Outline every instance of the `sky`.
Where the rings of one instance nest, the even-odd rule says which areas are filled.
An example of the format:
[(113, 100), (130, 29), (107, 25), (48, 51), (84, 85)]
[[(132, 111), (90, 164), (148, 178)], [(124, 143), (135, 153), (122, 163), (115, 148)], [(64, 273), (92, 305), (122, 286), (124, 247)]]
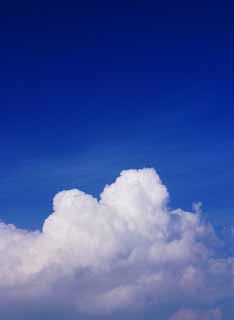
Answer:
[[(1, 149), (0, 186), (0, 252), (2, 257), (0, 296), (5, 305), (16, 306), (10, 312), (0, 301), (0, 315), (9, 320), (21, 318), (22, 308), (26, 307), (28, 319), (48, 318), (63, 319), (136, 318), (150, 320), (211, 320), (230, 319), (234, 289), (227, 287), (233, 266), (234, 208), (233, 196), (234, 188), (233, 64), (234, 48), (233, 1), (226, 1), (85, 1), (52, 1), (11, 1), (0, 4), (0, 143)], [(190, 285), (194, 290), (196, 282), (191, 274), (202, 281), (198, 289), (205, 301), (198, 301), (196, 293), (188, 291)], [(172, 277), (175, 271), (182, 275), (175, 287)], [(176, 288), (184, 299), (177, 299), (171, 291), (171, 286)], [(91, 301), (94, 310), (92, 315), (86, 310)], [(209, 292), (205, 291), (213, 281), (219, 279)], [(61, 191), (63, 201), (53, 197)], [(148, 285), (151, 280), (157, 278), (158, 284)], [(182, 278), (189, 272), (190, 280)], [(204, 299), (208, 295), (212, 296), (211, 301)], [(147, 274), (143, 266), (143, 257), (146, 265)], [(85, 217), (76, 220), (79, 213)], [(71, 296), (72, 304), (65, 298)], [(26, 298), (20, 298), (22, 290)], [(61, 308), (55, 308), (61, 300)]]

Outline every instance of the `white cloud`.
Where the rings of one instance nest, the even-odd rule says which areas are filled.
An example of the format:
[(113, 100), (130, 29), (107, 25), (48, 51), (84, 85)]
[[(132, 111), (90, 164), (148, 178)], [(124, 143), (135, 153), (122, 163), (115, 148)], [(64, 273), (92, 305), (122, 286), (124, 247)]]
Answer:
[[(29, 232), (1, 222), (0, 229), (0, 294), (10, 301), (21, 301), (40, 300), (42, 296), (49, 301), (62, 301), (61, 303), (81, 313), (105, 313), (128, 309), (146, 307), (149, 303), (159, 309), (169, 303), (179, 306), (184, 305), (210, 306), (233, 297), (234, 287), (231, 277), (234, 263), (232, 258), (222, 259), (217, 256), (211, 246), (215, 236), (212, 227), (202, 221), (200, 208), (194, 213), (181, 210), (169, 210), (167, 206), (169, 194), (154, 169), (124, 170), (113, 184), (104, 188), (99, 201), (90, 195), (76, 189), (59, 192), (53, 200), (54, 211), (45, 221), (41, 232)], [(182, 310), (171, 318), (177, 320), (181, 313), (191, 312)], [(214, 317), (205, 319), (219, 319)]]

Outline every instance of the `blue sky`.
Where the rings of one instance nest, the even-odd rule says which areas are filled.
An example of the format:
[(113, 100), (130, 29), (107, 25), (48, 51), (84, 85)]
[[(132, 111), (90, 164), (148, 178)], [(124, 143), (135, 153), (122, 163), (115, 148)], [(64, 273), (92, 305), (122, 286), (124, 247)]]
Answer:
[[(202, 201), (203, 215), (223, 235), (225, 228), (234, 225), (234, 204), (233, 200), (234, 186), (234, 118), (233, 71), (234, 41), (233, 1), (219, 1), (70, 1), (42, 2), (16, 1), (1, 4), (0, 15), (1, 22), (0, 61), (0, 143), (1, 147), (0, 188), (0, 217), (2, 221), (30, 230), (41, 229), (44, 221), (52, 211), (52, 199), (57, 192), (67, 189), (78, 188), (98, 198), (104, 186), (113, 182), (122, 170), (148, 167), (155, 168), (170, 194), (169, 208), (181, 208), (192, 211), (192, 202)], [(146, 310), (150, 320), (154, 313)]]
[(111, 4), (107, 2), (66, 2), (23, 3), (4, 4), (1, 11), (1, 72), (0, 76), (1, 100), (0, 136), (1, 140), (1, 182), (0, 191), (2, 220), (24, 227), (38, 228), (51, 210), (51, 198), (56, 192), (65, 188), (78, 187), (96, 195), (124, 168), (156, 167), (171, 193), (171, 206), (190, 208), (193, 201), (203, 201), (205, 214), (216, 224), (232, 223), (234, 182), (233, 169), (233, 70), (233, 13), (231, 1), (193, 2), (180, 1), (175, 5), (172, 0), (161, 3), (130, 1)]

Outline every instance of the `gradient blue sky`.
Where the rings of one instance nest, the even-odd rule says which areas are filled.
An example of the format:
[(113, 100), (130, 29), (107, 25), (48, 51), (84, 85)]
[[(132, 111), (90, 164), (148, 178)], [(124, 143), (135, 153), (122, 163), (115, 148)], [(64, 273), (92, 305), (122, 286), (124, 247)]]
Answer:
[(18, 226), (33, 229), (40, 228), (43, 221), (51, 211), (52, 196), (58, 191), (76, 187), (98, 196), (106, 183), (112, 182), (122, 169), (132, 168), (155, 167), (171, 193), (171, 206), (191, 209), (192, 201), (202, 201), (205, 215), (215, 226), (222, 226), (233, 223), (234, 164), (233, 160), (234, 138), (233, 118), (234, 114), (233, 71), (234, 41), (233, 1), (219, 1), (82, 1), (31, 2), (23, 1), (2, 3), (0, 13), (1, 24), (0, 59), (1, 63), (0, 82), (1, 91), (0, 98), (1, 109), (0, 120), (1, 163), (0, 172), (0, 219)]

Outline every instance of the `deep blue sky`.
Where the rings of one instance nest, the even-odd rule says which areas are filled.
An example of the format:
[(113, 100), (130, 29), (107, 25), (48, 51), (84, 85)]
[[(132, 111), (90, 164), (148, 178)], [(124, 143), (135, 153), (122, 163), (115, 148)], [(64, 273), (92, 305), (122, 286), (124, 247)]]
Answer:
[(225, 1), (80, 1), (32, 2), (20, 1), (1, 4), (0, 15), (1, 23), (0, 32), (0, 103), (1, 107), (0, 122), (1, 165), (0, 170), (0, 216), (4, 221), (28, 228), (40, 228), (44, 219), (50, 213), (52, 196), (59, 190), (76, 187), (97, 196), (106, 183), (112, 182), (122, 169), (148, 167), (155, 167), (171, 193), (171, 206), (190, 209), (193, 201), (202, 201), (206, 217), (216, 225), (233, 224), (234, 202), (234, 130), (233, 119), (234, 115), (233, 72), (234, 43), (233, 2)]

